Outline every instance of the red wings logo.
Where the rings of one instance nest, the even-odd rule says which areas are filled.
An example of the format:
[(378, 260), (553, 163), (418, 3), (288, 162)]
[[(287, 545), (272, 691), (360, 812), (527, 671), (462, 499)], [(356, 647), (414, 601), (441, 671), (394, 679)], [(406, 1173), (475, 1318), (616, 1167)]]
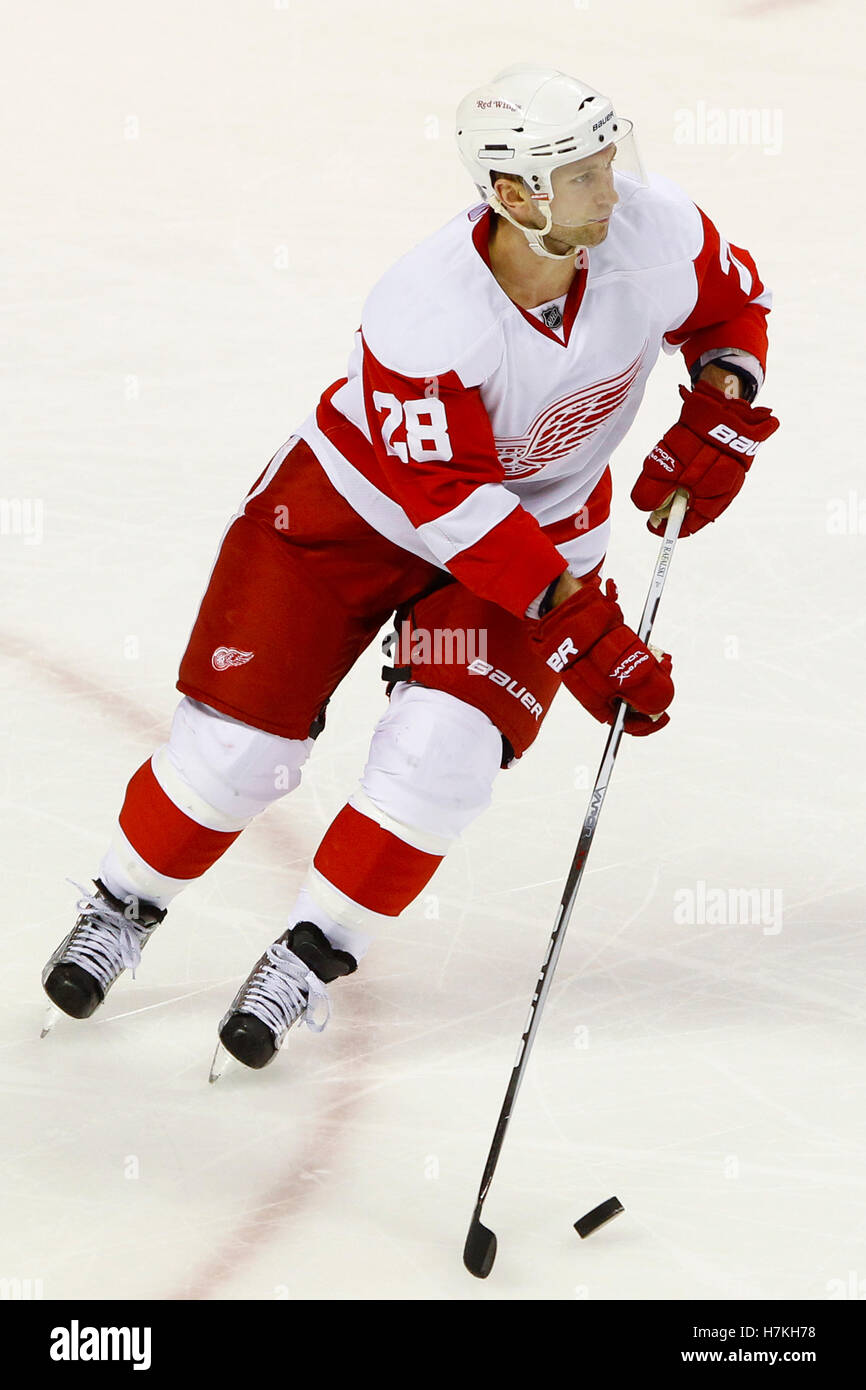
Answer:
[(519, 477), (538, 471), (546, 465), (574, 451), (596, 432), (606, 419), (622, 406), (639, 372), (646, 347), (646, 342), (631, 363), (619, 374), (573, 393), (550, 404), (535, 418), (526, 435), (515, 438), (495, 438), (497, 452), (507, 478)]
[(212, 667), (219, 672), (234, 666), (239, 666), (247, 663), (255, 654), (251, 651), (244, 651), (231, 647), (221, 646), (214, 651), (211, 660)]

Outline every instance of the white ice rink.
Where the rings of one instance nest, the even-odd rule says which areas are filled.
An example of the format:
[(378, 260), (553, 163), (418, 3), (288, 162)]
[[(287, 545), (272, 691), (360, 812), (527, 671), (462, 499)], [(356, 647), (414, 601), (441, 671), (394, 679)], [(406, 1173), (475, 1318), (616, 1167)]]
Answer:
[[(372, 8), (338, 0), (203, 0), (18, 4), (5, 13), (2, 70), (2, 613), (2, 1151), (0, 1279), (39, 1281), (44, 1298), (201, 1299), (823, 1299), (866, 1294), (866, 1040), (863, 823), (866, 486), (863, 475), (862, 8), (858, 0), (618, 1), (386, 0)], [(321, 834), (353, 788), (384, 698), (374, 646), (337, 694), (299, 792), (269, 812), (174, 906), (139, 967), (88, 1024), (63, 1019), (43, 1042), (40, 967), (73, 922), (75, 889), (95, 873), (130, 775), (168, 732), (178, 663), (224, 523), (272, 453), (344, 368), (365, 294), (391, 261), (474, 199), (452, 139), (458, 97), (502, 66), (531, 57), (555, 64), (607, 91), (636, 126), (646, 164), (682, 183), (732, 240), (750, 248), (775, 296), (766, 402), (783, 421), (726, 517), (678, 547), (655, 634), (674, 655), (677, 697), (672, 725), (657, 738), (624, 743), (533, 1056), (485, 1213), (501, 1248), (485, 1284), (466, 1274), (460, 1255), (488, 1147), (603, 743), (603, 731), (563, 694), (524, 765), (500, 777), (493, 802), (414, 906), (378, 939), (355, 979), (336, 984), (326, 1034), (294, 1033), (274, 1067), (206, 1083), (217, 1023), (247, 969), (277, 934)], [(663, 360), (615, 469), (614, 537), (608, 559), (628, 617), (637, 618), (657, 548), (627, 496), (644, 455), (678, 414), (681, 360)], [(765, 893), (765, 921), (683, 923), (677, 906), (715, 890)], [(627, 1214), (584, 1243), (571, 1223), (614, 1192)], [(714, 109), (729, 123), (725, 144), (710, 138)], [(729, 113), (756, 109), (755, 131)]]

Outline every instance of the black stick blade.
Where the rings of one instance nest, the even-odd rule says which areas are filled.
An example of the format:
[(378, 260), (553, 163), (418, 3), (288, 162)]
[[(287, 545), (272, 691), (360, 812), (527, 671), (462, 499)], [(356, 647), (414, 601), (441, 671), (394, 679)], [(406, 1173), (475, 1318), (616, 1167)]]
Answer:
[(612, 1197), (599, 1205), (581, 1218), (573, 1226), (581, 1238), (585, 1238), (607, 1222), (624, 1211), (623, 1206), (616, 1197)]
[(468, 1271), (478, 1278), (487, 1278), (492, 1268), (497, 1250), (497, 1240), (495, 1234), (483, 1225), (478, 1218), (474, 1215), (465, 1243), (463, 1255), (464, 1264)]

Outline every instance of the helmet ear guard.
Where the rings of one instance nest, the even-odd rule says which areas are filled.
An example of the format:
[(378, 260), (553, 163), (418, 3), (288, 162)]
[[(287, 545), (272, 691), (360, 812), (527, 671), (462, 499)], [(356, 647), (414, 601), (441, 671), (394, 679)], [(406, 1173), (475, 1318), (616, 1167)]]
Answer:
[(545, 225), (542, 229), (529, 228), (516, 220), (500, 200), (492, 185), (485, 195), (485, 200), (495, 213), (509, 222), (525, 235), (532, 250), (542, 256), (554, 259), (574, 259), (575, 251), (570, 251), (563, 254), (550, 252), (543, 244), (544, 238), (550, 233), (553, 223), (549, 198), (543, 198), (530, 194), (536, 204), (542, 204), (539, 208), (545, 218)]

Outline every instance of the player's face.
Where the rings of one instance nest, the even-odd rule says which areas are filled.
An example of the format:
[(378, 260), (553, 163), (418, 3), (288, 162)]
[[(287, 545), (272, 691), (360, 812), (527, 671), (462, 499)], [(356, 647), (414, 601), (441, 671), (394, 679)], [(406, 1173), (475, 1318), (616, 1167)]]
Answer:
[(593, 246), (603, 241), (607, 234), (610, 217), (614, 207), (619, 200), (613, 184), (613, 163), (615, 156), (615, 146), (609, 146), (597, 154), (555, 169), (551, 175), (554, 195), (550, 208), (553, 224), (550, 237), (568, 246)]

